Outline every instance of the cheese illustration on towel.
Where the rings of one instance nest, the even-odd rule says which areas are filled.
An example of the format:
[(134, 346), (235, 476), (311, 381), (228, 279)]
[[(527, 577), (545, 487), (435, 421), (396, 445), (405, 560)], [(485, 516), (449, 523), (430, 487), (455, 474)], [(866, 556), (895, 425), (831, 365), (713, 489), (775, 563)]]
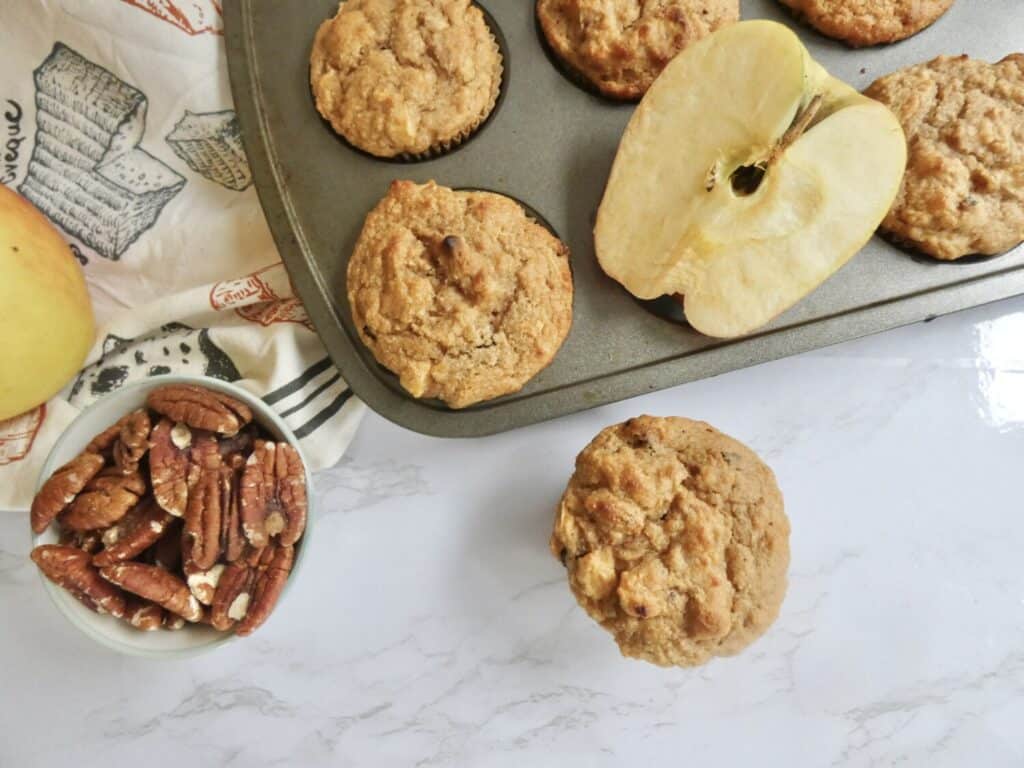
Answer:
[(138, 146), (144, 134), (147, 102), (143, 93), (59, 42), (35, 73), (37, 117), (36, 141), (25, 178), (18, 190), (55, 223), (105, 257), (116, 261), (137, 238), (154, 224), (166, 204), (184, 187), (185, 179)]
[(252, 183), (252, 176), (242, 142), (240, 128), (236, 114), (232, 109), (218, 112), (202, 113), (185, 112), (166, 139), (173, 150), (192, 170), (210, 180), (232, 190), (242, 191)]

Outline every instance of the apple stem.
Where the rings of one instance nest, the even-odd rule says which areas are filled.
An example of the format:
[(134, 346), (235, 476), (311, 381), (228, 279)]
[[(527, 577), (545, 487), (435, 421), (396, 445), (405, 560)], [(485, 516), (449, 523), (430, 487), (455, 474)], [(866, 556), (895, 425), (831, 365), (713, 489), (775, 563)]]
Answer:
[[(730, 177), (733, 191), (739, 196), (749, 196), (757, 191), (769, 169), (784, 153), (810, 126), (821, 106), (823, 99), (821, 94), (816, 94), (796, 116), (791, 125), (772, 149), (767, 158), (752, 164), (741, 166), (735, 169)], [(717, 164), (710, 168), (705, 178), (705, 189), (709, 192), (713, 190), (717, 181)]]
[(821, 94), (816, 94), (803, 110), (798, 113), (790, 127), (779, 141), (772, 151), (767, 164), (770, 167), (776, 159), (782, 155), (788, 147), (792, 145), (807, 129), (819, 110), (823, 100)]

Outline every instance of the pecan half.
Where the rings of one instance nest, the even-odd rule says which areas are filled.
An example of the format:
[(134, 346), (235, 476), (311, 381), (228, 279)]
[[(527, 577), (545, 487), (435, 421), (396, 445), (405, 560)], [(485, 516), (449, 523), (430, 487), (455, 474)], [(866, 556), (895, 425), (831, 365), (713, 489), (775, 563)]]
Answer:
[(92, 610), (101, 613), (108, 613), (117, 617), (123, 617), (126, 605), (126, 597), (120, 589), (101, 578), (99, 571), (91, 563), (91, 555), (75, 547), (58, 545), (40, 545), (32, 551), (31, 558), (48, 579), (70, 592), (73, 596)]
[(165, 510), (159, 507), (151, 497), (146, 497), (119, 521), (102, 533), (102, 540), (105, 548), (93, 557), (94, 566), (102, 567), (134, 558), (156, 542), (164, 535), (174, 518)]
[(145, 481), (138, 472), (123, 474), (115, 468), (108, 468), (94, 477), (61, 517), (62, 526), (75, 530), (90, 530), (108, 527), (122, 518), (131, 508), (135, 506), (146, 489)]
[(174, 631), (182, 629), (186, 624), (185, 618), (165, 610), (163, 620), (163, 627), (168, 630)]
[(134, 627), (142, 631), (152, 631), (158, 629), (163, 625), (165, 612), (162, 607), (151, 602), (131, 595), (128, 600), (123, 618)]
[(239, 636), (248, 636), (265, 622), (272, 612), (288, 578), (294, 561), (294, 548), (290, 546), (269, 547), (263, 550), (253, 578), (251, 598), (244, 616), (235, 627), (235, 633)]
[(56, 471), (43, 485), (33, 500), (30, 513), (32, 529), (37, 533), (42, 533), (54, 518), (62, 512), (100, 471), (104, 464), (104, 459), (96, 453), (84, 452)]
[(280, 544), (287, 546), (293, 545), (301, 536), (305, 527), (307, 512), (307, 500), (304, 468), (298, 452), (286, 443), (257, 440), (253, 452), (248, 458), (241, 482), (240, 501), (240, 514), (244, 533), (250, 544), (256, 547), (264, 547), (276, 535)]
[(222, 513), (221, 548), (224, 560), (230, 563), (239, 559), (245, 551), (246, 541), (241, 525), (240, 500), (241, 470), (246, 460), (239, 454), (230, 454), (225, 461), (229, 465), (222, 468)]
[(199, 570), (209, 570), (217, 561), (221, 552), (221, 539), (223, 495), (222, 491), (223, 479), (222, 467), (211, 469), (202, 469), (195, 486), (190, 489), (188, 506), (184, 524), (184, 536), (190, 543), (191, 560)]
[(151, 429), (151, 424), (148, 412), (144, 409), (138, 409), (120, 420), (120, 429), (118, 438), (113, 446), (112, 455), (116, 466), (126, 474), (137, 471), (142, 458), (149, 449), (149, 437)]
[(149, 460), (150, 478), (155, 499), (161, 507), (176, 517), (183, 517), (187, 507), (189, 455), (192, 443), (192, 433), (185, 424), (177, 424), (167, 419), (161, 419), (153, 429), (150, 436), (151, 448)]
[(182, 559), (182, 537), (181, 530), (183, 525), (181, 520), (175, 519), (168, 528), (164, 536), (153, 545), (151, 552), (151, 559), (153, 564), (170, 571), (175, 572), (181, 567)]
[(129, 562), (112, 565), (100, 569), (100, 574), (103, 578), (127, 591), (151, 601), (189, 621), (196, 622), (202, 615), (202, 608), (183, 581), (173, 574), (157, 566)]
[(210, 624), (219, 631), (227, 631), (238, 621), (245, 617), (249, 607), (255, 571), (249, 563), (243, 559), (226, 566), (220, 577), (211, 605)]
[(147, 405), (158, 413), (176, 421), (183, 422), (191, 427), (213, 431), (228, 436), (234, 435), (252, 419), (252, 413), (247, 405), (223, 393), (193, 385), (169, 385), (152, 390), (147, 397)]

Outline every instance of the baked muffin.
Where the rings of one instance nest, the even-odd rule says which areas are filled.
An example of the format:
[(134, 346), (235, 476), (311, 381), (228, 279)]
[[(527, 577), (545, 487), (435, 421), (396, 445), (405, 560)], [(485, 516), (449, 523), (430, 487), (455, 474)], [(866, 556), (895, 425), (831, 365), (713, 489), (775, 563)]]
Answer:
[(1005, 252), (1024, 240), (1024, 54), (1016, 53), (995, 64), (959, 56), (945, 56), (895, 72), (874, 82), (864, 93), (890, 107), (900, 121), (908, 141), (908, 162), (900, 192), (880, 228), (884, 236), (942, 260), (952, 260), (973, 254), (993, 255)]
[(871, 46), (899, 41), (917, 33), (932, 24), (952, 6), (954, 0), (779, 0), (789, 7), (801, 18), (823, 34), (842, 41), (853, 47)]
[(739, 0), (661, 0), (657, 3), (638, 0), (537, 0), (536, 14), (549, 46), (571, 71), (608, 97), (624, 100), (638, 100), (670, 60), (690, 43), (739, 18)]
[(375, 156), (417, 158), (443, 152), (467, 138), (491, 114), (499, 94), (503, 68), (501, 52), (480, 9), (467, 0), (344, 0), (334, 18), (324, 22), (317, 31), (311, 54), (310, 77), (317, 108), (337, 133), (353, 145)]
[(789, 554), (789, 525), (774, 474), (750, 449), (706, 424), (685, 419), (642, 416), (605, 429), (577, 456), (576, 469), (560, 502), (550, 543), (551, 552), (565, 564), (573, 594), (589, 615), (612, 633), (623, 654), (664, 666), (695, 666), (717, 656), (736, 654), (760, 636), (776, 618), (785, 593)]
[(569, 332), (572, 316), (573, 287), (567, 247), (543, 226), (528, 217), (518, 202), (489, 192), (455, 191), (431, 182), (423, 185), (397, 180), (367, 217), (348, 266), (347, 289), (353, 320), (360, 336), (380, 364), (397, 374), (403, 387), (414, 397), (439, 398), (455, 409), (516, 391), (550, 362)]

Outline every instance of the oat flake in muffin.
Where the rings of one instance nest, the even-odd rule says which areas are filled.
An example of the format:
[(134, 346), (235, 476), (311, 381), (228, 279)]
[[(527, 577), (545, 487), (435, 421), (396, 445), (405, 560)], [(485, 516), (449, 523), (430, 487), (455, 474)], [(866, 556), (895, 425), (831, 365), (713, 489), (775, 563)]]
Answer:
[(334, 17), (320, 25), (311, 51), (310, 77), (317, 108), (334, 129), (353, 145), (376, 156), (416, 158), (441, 153), (461, 142), (480, 126), (494, 108), (499, 93), (503, 69), (501, 52), (480, 9), (467, 0), (345, 0)]

